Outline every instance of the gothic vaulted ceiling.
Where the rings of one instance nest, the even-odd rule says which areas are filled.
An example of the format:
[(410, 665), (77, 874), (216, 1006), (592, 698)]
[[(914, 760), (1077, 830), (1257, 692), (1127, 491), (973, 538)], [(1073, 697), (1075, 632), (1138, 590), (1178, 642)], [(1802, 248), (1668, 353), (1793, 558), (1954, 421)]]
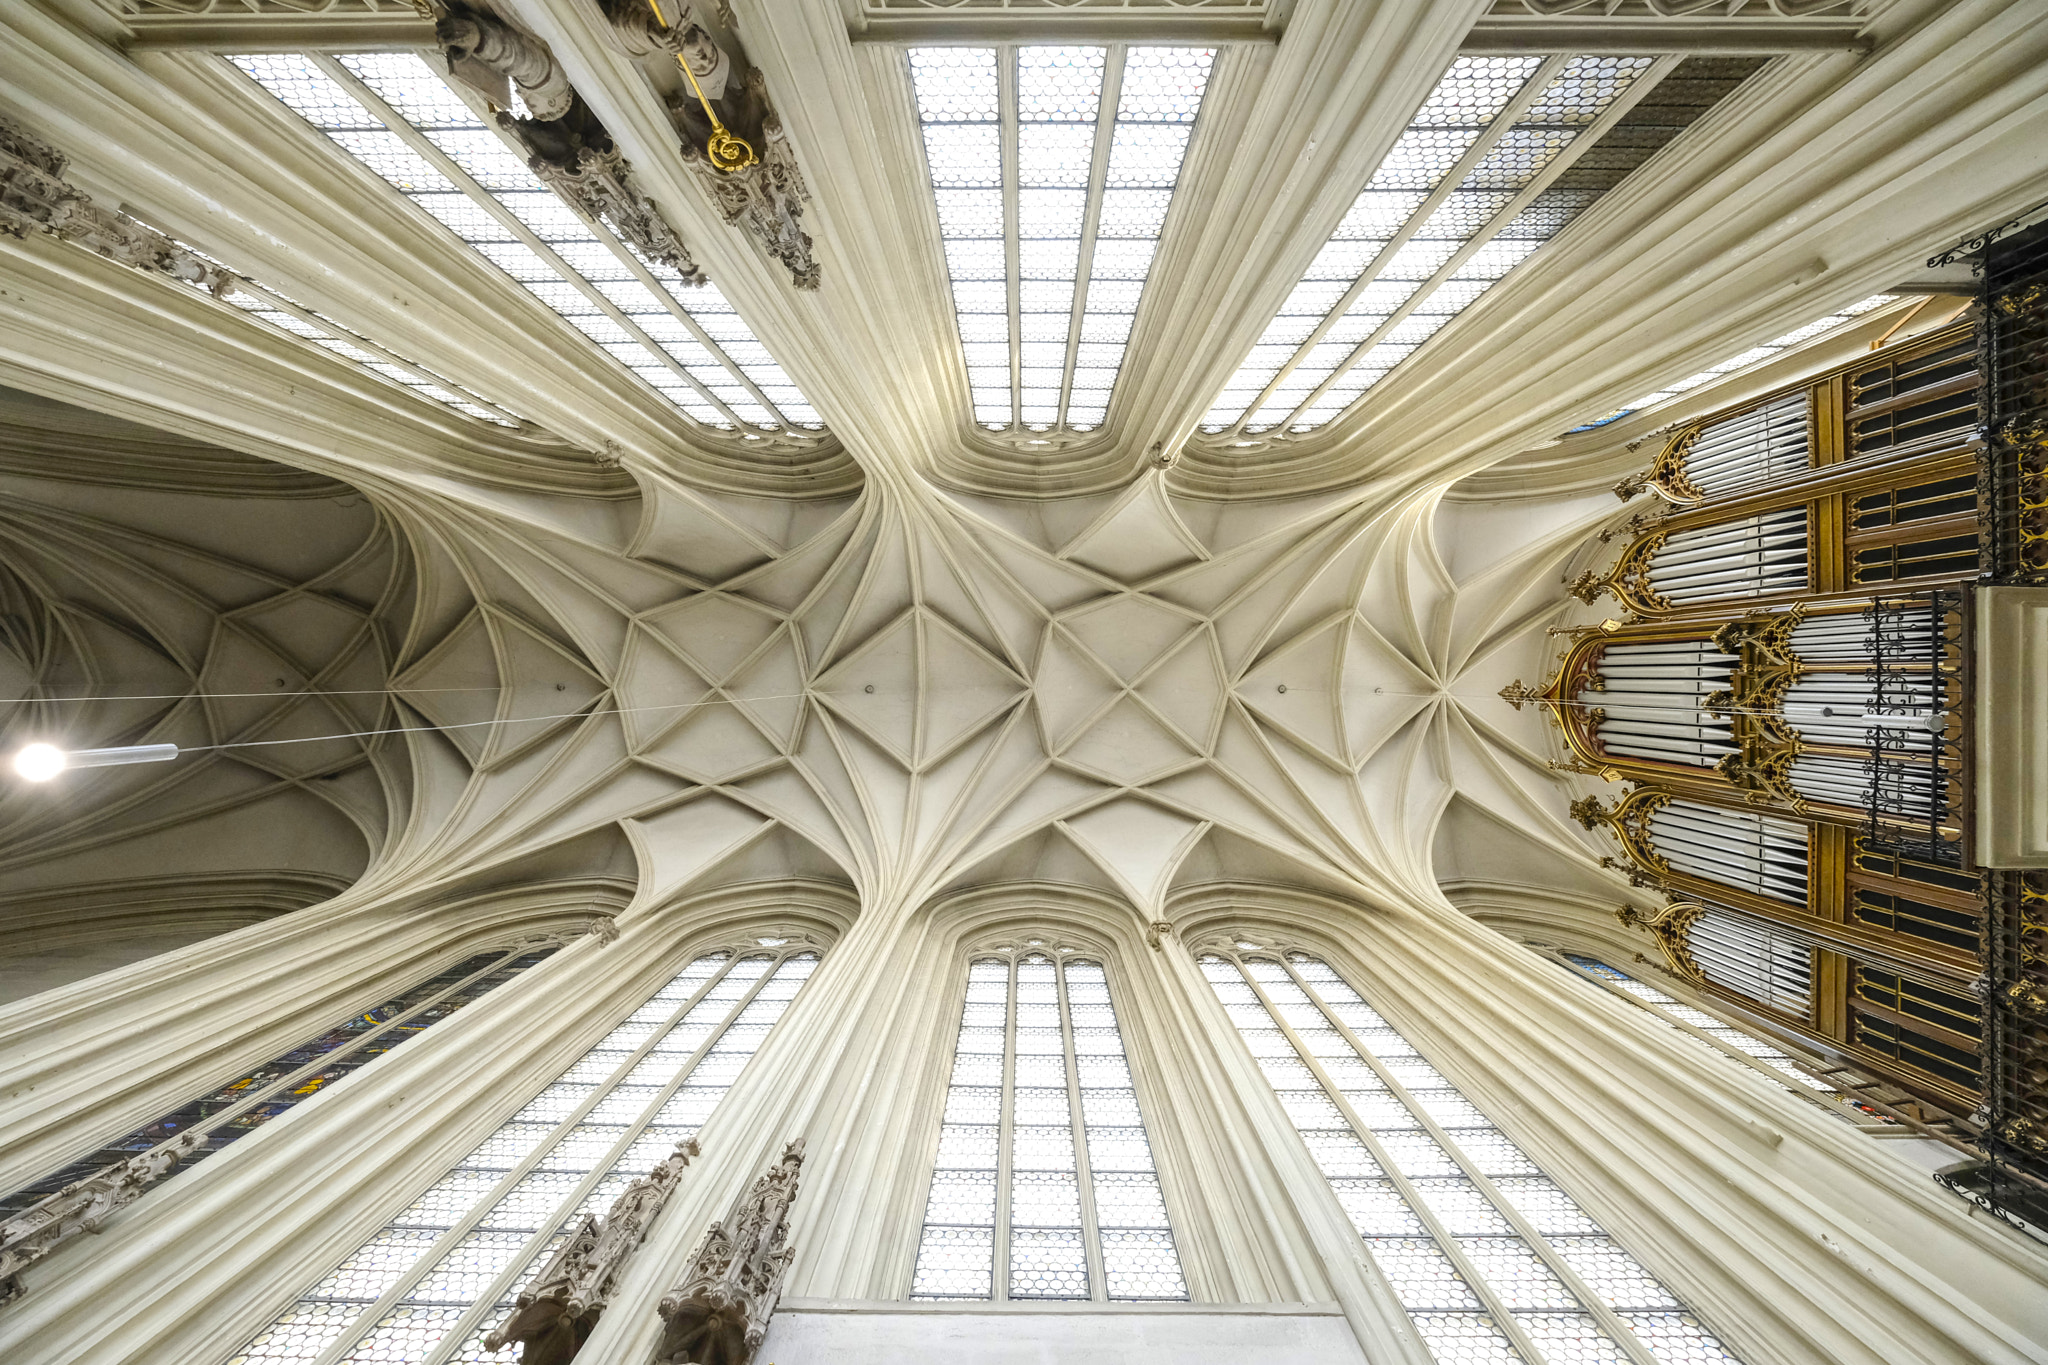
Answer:
[[(120, 810), (317, 800), (360, 833), (353, 860), (307, 862), (365, 893), (442, 886), (611, 830), (633, 844), (644, 898), (770, 873), (850, 882), (871, 905), (1017, 879), (1114, 889), (1149, 919), (1192, 881), (1287, 880), (1376, 896), (1433, 896), (1470, 832), (1504, 828), (1583, 869), (1588, 849), (1562, 822), (1542, 726), (1493, 694), (1541, 670), (1569, 559), (1617, 505), (1582, 479), (1622, 447), (1781, 354), (1890, 317), (1925, 256), (2048, 192), (2048, 20), (2027, 3), (1735, 3), (1687, 20), (1684, 6), (1308, 0), (1167, 7), (805, 0), (682, 6), (671, 30), (621, 0), (437, 5), (438, 27), (408, 4), (72, 0), (0, 14), (0, 103), (48, 211), (0, 246), (0, 380), (182, 441), (181, 492), (149, 495), (144, 463), (79, 459), (64, 484), (24, 475), (6, 534), (1, 660), (35, 695), (180, 697), (267, 672), (282, 700), (101, 702), (66, 713), (72, 742), (338, 740), (191, 755)], [(11, 864), (85, 847), (83, 789), (17, 821)], [(189, 505), (195, 459), (269, 527), (261, 541), (223, 533)], [(6, 436), (16, 472), (67, 423), (49, 412)], [(716, 170), (717, 131), (746, 140), (754, 166)], [(1632, 408), (1637, 415), (1528, 460), (1566, 431)], [(9, 740), (55, 724), (47, 705), (6, 716)], [(373, 707), (330, 694), (388, 686)]]

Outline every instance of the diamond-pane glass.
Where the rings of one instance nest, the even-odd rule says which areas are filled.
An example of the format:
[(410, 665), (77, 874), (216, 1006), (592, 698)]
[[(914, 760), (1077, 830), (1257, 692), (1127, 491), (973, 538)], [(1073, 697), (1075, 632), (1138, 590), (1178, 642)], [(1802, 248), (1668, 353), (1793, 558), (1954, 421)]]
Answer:
[[(306, 1361), (335, 1344), (354, 1340), (349, 1360), (418, 1363), (458, 1329), (464, 1342), (494, 1325), (524, 1280), (583, 1217), (603, 1214), (629, 1183), (694, 1135), (697, 1127), (668, 1121), (676, 1100), (699, 1088), (721, 1097), (820, 960), (813, 951), (738, 955), (722, 949), (693, 960), (640, 1010), (609, 1033), (401, 1213), (252, 1340), (231, 1362)], [(700, 1046), (664, 1052), (660, 1046), (672, 1036), (718, 1041), (693, 1069)], [(698, 1079), (711, 1067), (722, 1066), (718, 1085), (698, 1087)]]
[[(1032, 1299), (1186, 1300), (1188, 1293), (1105, 971), (1099, 963), (1028, 953), (1014, 960), (987, 957), (971, 963), (912, 1289), (913, 1299)], [(1040, 105), (1056, 113), (1060, 101), (1048, 95)]]
[(1863, 299), (1793, 330), (1770, 339), (1722, 363), (1676, 381), (1572, 429), (1568, 434), (1595, 429), (1638, 411), (1654, 407), (1690, 390), (1698, 388), (1734, 372), (1762, 362), (1786, 350), (1845, 326), (1855, 318), (1896, 301), (1900, 296), (1892, 294), (1877, 294)]
[[(642, 259), (607, 228), (590, 223), (544, 185), (422, 58), (410, 52), (344, 54), (336, 59), (368, 95), (361, 97), (307, 54), (249, 54), (230, 57), (246, 74), (320, 130), (361, 165), (402, 193), (587, 336), (585, 320), (597, 314), (609, 329), (592, 340), (616, 340), (606, 349), (693, 420), (719, 430), (780, 431), (823, 429), (813, 409), (712, 285), (690, 287), (671, 267)], [(392, 124), (369, 106), (379, 101), (392, 112)], [(546, 250), (536, 250), (514, 225), (537, 238)]]
[(1597, 192), (1542, 190), (1542, 183), (1573, 154), (1584, 134), (1654, 63), (1646, 56), (1573, 56), (1535, 91), (1527, 88), (1544, 64), (1538, 57), (1471, 57), (1457, 59), (1387, 153), (1252, 353), (1218, 395), (1200, 425), (1208, 433), (1312, 432), (1344, 412), (1420, 345), (1583, 211)]
[[(1005, 55), (992, 48), (913, 48), (908, 57), (976, 423), (990, 429), (1093, 431), (1105, 418), (1215, 54), (1209, 49), (1133, 47), (1120, 54), (1095, 46), (1023, 46)], [(1120, 91), (1112, 108), (1101, 97), (1112, 74)], [(1006, 163), (1005, 137), (1015, 146)]]
[(1199, 967), (1386, 1281), (1439, 1361), (1535, 1359), (1560, 1365), (1630, 1361), (1627, 1337), (1657, 1361), (1732, 1358), (1684, 1353), (1722, 1349), (1655, 1277), (1608, 1235), (1324, 961), (1294, 952), (1285, 958), (1204, 956)]

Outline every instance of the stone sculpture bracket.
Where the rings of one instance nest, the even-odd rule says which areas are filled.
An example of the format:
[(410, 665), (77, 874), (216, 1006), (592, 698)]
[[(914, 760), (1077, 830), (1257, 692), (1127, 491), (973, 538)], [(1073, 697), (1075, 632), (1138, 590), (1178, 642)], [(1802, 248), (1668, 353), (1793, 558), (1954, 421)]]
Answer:
[(510, 1317), (482, 1339), (484, 1348), (495, 1353), (516, 1342), (522, 1346), (520, 1365), (568, 1365), (591, 1334), (623, 1270), (699, 1148), (695, 1137), (678, 1144), (673, 1153), (652, 1171), (635, 1179), (616, 1199), (604, 1217), (587, 1216), (577, 1230), (517, 1298)]
[[(646, 0), (603, 0), (602, 6), (613, 41), (620, 50), (640, 61), (683, 64), (691, 78), (665, 100), (678, 136), (682, 158), (728, 224), (738, 227), (788, 270), (796, 289), (817, 289), (822, 276), (800, 218), (810, 195), (778, 114), (768, 96), (764, 74), (749, 62), (731, 32), (731, 14), (721, 5), (714, 17), (701, 16), (689, 0), (667, 0), (661, 12), (669, 23), (658, 22)], [(757, 160), (736, 170), (714, 167), (706, 148), (716, 128), (732, 133), (751, 147)]]
[(756, 1182), (733, 1217), (710, 1227), (680, 1282), (658, 1304), (665, 1330), (655, 1357), (656, 1365), (750, 1365), (764, 1338), (795, 1249), (783, 1245), (803, 1159), (804, 1141), (798, 1138), (787, 1145), (779, 1162)]

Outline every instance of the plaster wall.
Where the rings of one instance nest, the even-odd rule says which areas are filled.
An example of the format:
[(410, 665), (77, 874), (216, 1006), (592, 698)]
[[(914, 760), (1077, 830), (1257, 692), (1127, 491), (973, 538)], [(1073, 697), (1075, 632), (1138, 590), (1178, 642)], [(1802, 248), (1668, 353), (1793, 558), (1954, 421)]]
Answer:
[(1154, 1365), (1232, 1365), (1252, 1358), (1269, 1365), (1346, 1365), (1367, 1360), (1336, 1304), (1078, 1307), (1073, 1305), (1010, 1306), (998, 1314), (977, 1305), (859, 1303), (834, 1300), (784, 1300), (764, 1342), (760, 1358), (792, 1365), (831, 1361), (835, 1365), (1059, 1365), (1110, 1359), (1141, 1360)]

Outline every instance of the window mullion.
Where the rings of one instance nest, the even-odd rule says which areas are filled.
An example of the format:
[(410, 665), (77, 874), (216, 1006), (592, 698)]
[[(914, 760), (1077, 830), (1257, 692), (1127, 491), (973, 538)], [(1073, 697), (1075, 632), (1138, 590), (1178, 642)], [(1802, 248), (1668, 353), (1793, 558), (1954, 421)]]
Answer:
[[(1263, 1007), (1378, 1164), (1404, 1202), (1483, 1305), (1497, 1327), (1530, 1362), (1547, 1359), (1528, 1337), (1508, 1307), (1498, 1299), (1485, 1276), (1468, 1260), (1460, 1243), (1444, 1226), (1379, 1141), (1373, 1129), (1354, 1110), (1338, 1086), (1251, 972), (1245, 970), (1243, 960), (1232, 957), (1241, 978), (1253, 991)], [(1387, 1078), (1383, 1070), (1347, 1030), (1346, 1041), (1384, 1082)]]
[[(765, 970), (671, 1078), (646, 1105), (637, 1119), (626, 1125), (626, 1131), (557, 1207), (572, 1214), (598, 1187), (673, 1095), (681, 1089), (706, 1055), (716, 1047), (736, 1019), (753, 1003), (792, 952), (786, 949), (773, 958)], [(462, 1350), (484, 1320), (495, 1315), (502, 1297), (513, 1288), (545, 1246), (563, 1229), (560, 1217), (554, 1224), (537, 1230), (497, 1277), (481, 1292), (469, 1311), (447, 1332), (436, 1349), (428, 1354), (422, 1365), (441, 1365)], [(678, 1014), (647, 1041), (649, 1050), (677, 1026), (684, 1015)], [(618, 1072), (598, 1099), (618, 1086)], [(723, 976), (723, 972), (704, 988), (709, 991)], [(642, 1059), (642, 1051), (635, 1051), (634, 1064)], [(727, 967), (741, 959), (736, 954)]]
[[(1591, 123), (1585, 126), (1559, 154), (1478, 231), (1429, 279), (1417, 286), (1410, 298), (1392, 313), (1384, 324), (1365, 339), (1289, 414), (1288, 421), (1294, 420), (1353, 368), (1371, 347), (1378, 344), (1451, 276), (1599, 141), (1602, 136), (1676, 67), (1681, 58), (1666, 53), (1642, 74)], [(1546, 87), (1555, 71), (1548, 68), (1537, 73)], [(1526, 112), (1526, 104), (1518, 100), (1520, 112)], [(1411, 226), (1426, 219), (1411, 219)], [(1565, 58), (1552, 59), (1561, 66)]]
[(1090, 1279), (1090, 1299), (1097, 1301), (1107, 1301), (1107, 1285), (1101, 1245), (1101, 1232), (1094, 1198), (1093, 1175), (1089, 1157), (1070, 1001), (1068, 995), (1064, 960), (1055, 960), (1055, 973), (1060, 1011), (1068, 1097), (1076, 1160), (1076, 1176), (1082, 1227), (1082, 1236)]
[(1003, 209), (1012, 406), (1011, 426), (1021, 424), (1021, 344), (1019, 183), (1020, 179), (1017, 53), (1015, 44), (997, 48), (998, 107), (1000, 123)]
[[(355, 1319), (355, 1325), (316, 1357), (312, 1365), (338, 1365), (354, 1350), (363, 1336), (399, 1304), (451, 1249), (471, 1233), (518, 1183), (544, 1162), (565, 1135), (583, 1121), (707, 993), (716, 988), (742, 956), (734, 952), (693, 997), (681, 1006), (556, 1126), (555, 1131), (492, 1186), (488, 1194), (450, 1228), (441, 1234), (399, 1279)], [(530, 1254), (518, 1263), (522, 1269), (532, 1259)]]
[[(1870, 1115), (1856, 1108), (1848, 1095), (1810, 1065), (1768, 1038), (1759, 1040), (1797, 1065), (1801, 1074), (1796, 1078), (1691, 1022), (1671, 1014), (1655, 1001), (1641, 998), (1554, 953), (1544, 953), (1569, 972), (1650, 1015), (1655, 1020), (1737, 1062), (1783, 1090), (1866, 1127), (1872, 1121)], [(1810, 1085), (1794, 1083), (1810, 1076), (1828, 1087), (1819, 1091)]]
[(995, 1227), (991, 1297), (996, 1302), (1007, 1301), (1009, 1280), (1011, 1232), (1011, 1185), (1013, 1174), (1014, 1083), (1016, 1051), (1017, 958), (1013, 955), (1005, 959), (1007, 974), (1003, 1063), (998, 1139)]
[(1237, 420), (1222, 435), (1240, 434), (1278, 386), (1284, 382), (1407, 242), (1480, 163), (1570, 59), (1560, 54), (1551, 56), (1528, 78), (1515, 97), (1500, 111), (1458, 162), (1446, 172), (1430, 193), (1321, 320)]
[[(308, 59), (440, 173), (590, 301), (610, 320), (624, 329), (655, 358), (689, 384), (709, 406), (713, 406), (739, 429), (748, 428), (722, 401), (665, 350), (606, 295), (558, 255), (553, 248), (476, 181), (472, 176), (356, 75), (330, 55), (308, 53)], [(596, 233), (599, 241), (609, 240), (609, 230)]]
[(1075, 273), (1075, 281), (1057, 421), (1059, 426), (1065, 427), (1096, 238), (1099, 225), (1127, 48), (1124, 44), (1110, 44), (1105, 52), (1103, 76), (1098, 107), (1098, 118)]
[[(1334, 1012), (1322, 996), (1296, 969), (1292, 962), (1281, 962), (1296, 984), (1411, 1115), (1489, 1201), (1522, 1240), (1562, 1282), (1636, 1365), (1659, 1365), (1623, 1319), (1554, 1251), (1547, 1238), (1537, 1231), (1467, 1156), (1461, 1145), (1424, 1110), (1378, 1058)], [(1485, 1281), (1474, 1281), (1475, 1289)]]

